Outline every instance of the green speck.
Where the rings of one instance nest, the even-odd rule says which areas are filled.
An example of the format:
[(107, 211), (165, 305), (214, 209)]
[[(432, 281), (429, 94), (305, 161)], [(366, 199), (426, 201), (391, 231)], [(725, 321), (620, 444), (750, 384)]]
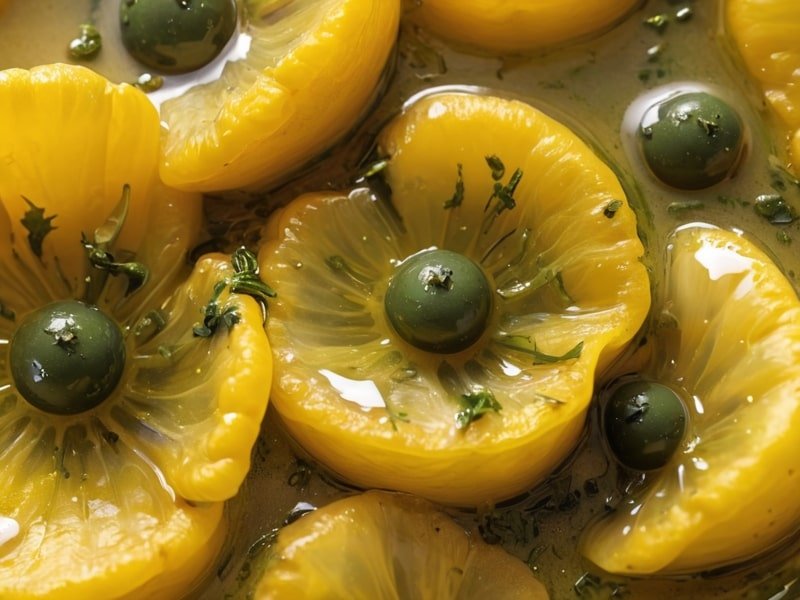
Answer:
[(455, 420), (457, 429), (464, 430), (468, 428), (470, 424), (479, 419), (485, 414), (489, 412), (498, 412), (503, 408), (490, 390), (485, 389), (466, 394), (462, 394), (460, 399), (463, 409), (455, 415)]
[(457, 163), (457, 176), (454, 193), (450, 199), (444, 202), (444, 209), (456, 208), (462, 204), (464, 197), (464, 184), (462, 170), (462, 163)]
[(669, 214), (676, 216), (684, 212), (694, 210), (699, 210), (704, 208), (704, 203), (696, 200), (690, 200), (686, 201), (678, 201), (672, 202), (666, 207)]
[(776, 232), (776, 237), (779, 242), (786, 245), (790, 244), (792, 240), (789, 234), (784, 230), (780, 230)]
[(86, 23), (79, 26), (79, 36), (70, 41), (68, 49), (71, 57), (77, 60), (85, 60), (93, 58), (99, 53), (102, 47), (102, 38), (98, 30), (92, 24)]
[(504, 335), (496, 339), (500, 345), (532, 355), (534, 359), (533, 364), (550, 364), (578, 358), (581, 356), (584, 345), (583, 341), (578, 342), (573, 348), (561, 355), (553, 355), (542, 352), (537, 348), (536, 344), (529, 336), (515, 335)]
[(487, 164), (491, 170), (491, 176), (494, 181), (498, 181), (502, 179), (505, 173), (505, 165), (499, 157), (495, 155), (485, 157)]
[(606, 206), (603, 211), (604, 216), (610, 219), (614, 217), (618, 211), (623, 205), (623, 200), (616, 199), (609, 202)]
[(782, 196), (778, 194), (762, 194), (756, 198), (754, 206), (755, 211), (764, 218), (768, 219), (770, 223), (777, 225), (789, 224), (797, 217), (793, 208), (787, 204)]
[(28, 232), (28, 243), (33, 253), (40, 258), (42, 257), (42, 246), (44, 238), (52, 231), (56, 229), (51, 223), (58, 215), (44, 217), (44, 209), (36, 206), (27, 198), (23, 196), (23, 200), (28, 204), (29, 208), (21, 219), (21, 223)]
[(670, 20), (669, 15), (665, 14), (659, 14), (650, 17), (644, 20), (644, 24), (649, 27), (654, 29), (660, 33), (663, 33), (667, 26)]
[(136, 82), (133, 83), (134, 86), (146, 93), (150, 93), (161, 89), (164, 83), (164, 77), (157, 75), (153, 75), (149, 73), (144, 73), (137, 78)]

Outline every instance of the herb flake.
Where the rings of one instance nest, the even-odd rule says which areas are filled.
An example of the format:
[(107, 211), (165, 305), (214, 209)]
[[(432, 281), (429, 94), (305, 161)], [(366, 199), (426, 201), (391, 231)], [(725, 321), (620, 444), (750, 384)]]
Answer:
[(584, 341), (580, 341), (571, 349), (561, 355), (553, 355), (542, 352), (537, 348), (536, 344), (529, 336), (515, 335), (506, 335), (497, 340), (503, 346), (529, 354), (534, 358), (533, 365), (542, 364), (551, 364), (579, 358), (581, 356), (584, 345)]
[(21, 219), (21, 223), (28, 232), (27, 239), (32, 252), (39, 258), (42, 258), (43, 245), (43, 241), (48, 234), (57, 228), (52, 225), (53, 220), (59, 215), (44, 216), (44, 209), (36, 206), (33, 202), (24, 196), (22, 196), (23, 200), (28, 204), (29, 208)]
[(603, 211), (604, 216), (610, 219), (614, 217), (619, 209), (623, 206), (622, 200), (614, 199), (607, 204)]
[(453, 196), (448, 200), (444, 202), (444, 208), (447, 209), (455, 208), (459, 206), (463, 203), (464, 195), (464, 184), (462, 170), (463, 167), (461, 163), (457, 163), (457, 177), (455, 185), (455, 190)]
[(503, 408), (490, 390), (485, 389), (466, 394), (462, 394), (460, 399), (463, 409), (454, 415), (457, 429), (464, 431), (475, 421), (479, 419), (484, 415), (490, 412), (498, 412)]

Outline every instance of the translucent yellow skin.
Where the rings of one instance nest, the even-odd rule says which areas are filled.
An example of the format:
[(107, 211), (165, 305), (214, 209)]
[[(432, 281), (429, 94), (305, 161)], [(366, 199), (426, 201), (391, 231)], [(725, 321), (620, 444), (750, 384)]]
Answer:
[[(595, 378), (638, 330), (649, 307), (649, 288), (634, 216), (613, 173), (574, 133), (526, 104), (485, 96), (450, 94), (423, 99), (387, 127), (379, 138), (379, 152), (389, 160), (384, 176), (392, 189), (393, 205), (402, 220), (363, 190), (348, 195), (318, 194), (298, 198), (268, 222), (259, 258), (265, 277), (281, 292), (271, 308), (268, 331), (274, 351), (276, 374), (271, 400), (291, 433), (311, 455), (356, 485), (409, 491), (447, 504), (470, 505), (499, 501), (525, 491), (546, 477), (571, 451), (582, 430)], [(456, 355), (429, 354), (408, 346), (392, 331), (383, 312), (383, 294), (396, 262), (431, 245), (456, 250), (482, 263), (506, 298), (496, 295), (488, 332), (472, 347)], [(517, 166), (525, 172), (515, 195), (517, 207), (503, 212), (484, 232), (484, 205), (494, 186), (484, 156), (497, 153), (507, 165), (506, 180)], [(479, 384), (490, 388), (504, 409), (472, 423), (465, 432), (454, 427), (462, 387), (438, 371), (445, 360), (469, 390)], [(581, 357), (537, 366), (530, 356), (500, 344), (506, 334), (530, 337), (540, 351), (559, 356), (583, 342)], [(336, 387), (336, 376), (374, 383), (373, 391), (360, 389), (356, 400), (378, 396), (389, 408), (364, 409)], [(576, 307), (568, 311), (553, 282), (536, 288), (544, 271), (560, 272)], [(442, 205), (454, 192), (458, 163), (463, 167), (465, 198), (460, 208), (447, 210)], [(338, 255), (356, 276), (331, 269), (326, 261)], [(603, 210), (615, 199), (620, 201), (616, 216), (607, 218)]]
[(800, 4), (794, 0), (725, 0), (725, 11), (727, 30), (736, 45), (748, 71), (762, 86), (766, 99), (788, 127), (794, 171), (800, 174)]
[(247, 58), (227, 65), (219, 81), (193, 88), (182, 96), (162, 104), (161, 117), (166, 126), (163, 135), (161, 175), (165, 183), (178, 189), (208, 191), (245, 187), (265, 187), (282, 180), (329, 147), (353, 127), (374, 96), (396, 38), (401, 0), (293, 0), (287, 3), (278, 3), (275, 20), (254, 21), (248, 31), (253, 37)]
[(419, 2), (409, 0), (407, 14), (408, 19), (450, 41), (497, 53), (511, 53), (548, 47), (602, 32), (620, 21), (642, 2), (638, 0), (426, 0)]
[(465, 600), (487, 598), (501, 598), (505, 600), (548, 600), (548, 594), (524, 563), (498, 547), (488, 545), (476, 534), (470, 534), (446, 515), (419, 498), (382, 492), (369, 492), (337, 501), (308, 514), (281, 530), (275, 543), (268, 551), (265, 571), (253, 594), (254, 600), (373, 600), (379, 598), (416, 598), (422, 600)]
[[(116, 86), (81, 66), (56, 65), (0, 73), (0, 240), (0, 301), (16, 318), (0, 318), (0, 386), (5, 391), (0, 426), (4, 442), (0, 450), (0, 517), (14, 519), (20, 532), (0, 546), (0, 595), (3, 599), (52, 598), (178, 598), (193, 588), (215, 559), (226, 533), (222, 501), (235, 495), (244, 477), (266, 403), (271, 360), (259, 306), (251, 298), (223, 293), (222, 306), (237, 305), (241, 319), (232, 329), (202, 340), (191, 335), (215, 283), (231, 275), (230, 257), (215, 254), (201, 259), (192, 272), (185, 257), (196, 242), (202, 218), (200, 197), (166, 188), (158, 179), (159, 125), (156, 110), (142, 93), (127, 85)], [(8, 366), (8, 342), (25, 314), (55, 300), (83, 297), (89, 270), (80, 234), (92, 238), (120, 201), (123, 183), (131, 186), (130, 206), (114, 251), (129, 251), (151, 270), (146, 284), (128, 296), (125, 278), (111, 278), (96, 303), (126, 331), (127, 363), (119, 386), (94, 410), (63, 418), (39, 412), (17, 395)], [(41, 258), (34, 254), (21, 220), (29, 208), (22, 198), (29, 198), (57, 227), (44, 238)], [(165, 324), (160, 330), (152, 323), (156, 308)]]
[(581, 544), (585, 556), (608, 572), (637, 575), (695, 573), (748, 560), (771, 548), (800, 527), (800, 505), (796, 500), (800, 470), (800, 303), (789, 281), (763, 252), (737, 234), (712, 228), (693, 227), (679, 231), (672, 239), (664, 296), (657, 304), (674, 325), (657, 330), (652, 362), (642, 370), (646, 376), (683, 390), (687, 398), (698, 398), (687, 407), (690, 414), (684, 445), (661, 471), (648, 475), (644, 488), (627, 503), (588, 530)]

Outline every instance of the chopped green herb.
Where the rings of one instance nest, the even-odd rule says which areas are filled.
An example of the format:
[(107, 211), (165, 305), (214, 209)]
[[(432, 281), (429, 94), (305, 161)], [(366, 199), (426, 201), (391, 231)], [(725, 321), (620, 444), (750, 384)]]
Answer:
[(462, 163), (457, 163), (457, 177), (455, 185), (455, 190), (453, 196), (448, 200), (444, 202), (444, 209), (456, 208), (462, 204), (464, 197), (464, 183), (462, 173)]
[(534, 364), (550, 364), (578, 358), (580, 357), (583, 349), (584, 343), (583, 341), (578, 342), (573, 348), (561, 355), (551, 355), (539, 351), (535, 343), (529, 336), (515, 335), (505, 335), (497, 339), (498, 343), (503, 346), (529, 354), (534, 357)]
[(240, 319), (236, 306), (230, 306), (223, 308), (219, 306), (219, 298), (221, 294), (228, 285), (228, 281), (224, 280), (216, 283), (213, 289), (212, 297), (203, 309), (204, 318), (201, 324), (196, 324), (193, 328), (193, 334), (197, 337), (209, 338), (218, 328), (222, 323), (229, 331), (234, 324), (238, 323)]
[(103, 244), (98, 244), (89, 241), (84, 234), (81, 234), (81, 243), (86, 251), (88, 259), (92, 267), (105, 272), (111, 275), (123, 275), (127, 277), (128, 281), (126, 292), (126, 296), (138, 289), (145, 283), (149, 276), (149, 271), (143, 264), (136, 262), (117, 262), (112, 254), (102, 248)]
[(21, 219), (21, 223), (28, 232), (27, 239), (32, 252), (38, 257), (42, 258), (42, 245), (45, 238), (48, 234), (56, 228), (51, 223), (58, 216), (56, 215), (45, 217), (43, 208), (38, 207), (26, 197), (22, 196), (23, 200), (28, 204), (29, 208)]
[(79, 36), (73, 39), (69, 44), (69, 53), (72, 58), (78, 60), (84, 60), (94, 58), (100, 51), (102, 47), (102, 39), (101, 35), (94, 25), (87, 23), (79, 25)]
[(763, 194), (756, 197), (754, 208), (757, 213), (763, 217), (769, 220), (770, 223), (778, 225), (791, 223), (796, 217), (794, 209), (786, 203), (783, 197), (779, 194)]
[(234, 251), (231, 261), (234, 270), (234, 274), (230, 281), (231, 293), (250, 295), (259, 303), (265, 318), (267, 313), (267, 300), (276, 297), (276, 292), (259, 277), (260, 270), (256, 256), (244, 247), (240, 247)]
[(720, 195), (716, 198), (718, 202), (724, 205), (738, 207), (745, 207), (751, 203), (739, 197), (733, 197), (725, 195)]
[(196, 324), (193, 328), (193, 334), (197, 337), (210, 337), (222, 324), (229, 330), (241, 320), (236, 306), (220, 307), (219, 298), (228, 285), (231, 293), (248, 295), (255, 299), (261, 307), (265, 319), (267, 314), (267, 299), (276, 297), (276, 292), (259, 277), (259, 267), (255, 255), (244, 247), (240, 247), (233, 253), (231, 262), (235, 273), (230, 277), (217, 282), (214, 286), (210, 300), (203, 309), (204, 318), (201, 324)]
[(660, 33), (663, 33), (667, 26), (670, 20), (669, 15), (665, 14), (659, 14), (648, 18), (643, 21), (645, 25), (654, 29)]
[(137, 322), (134, 326), (132, 331), (135, 336), (140, 339), (140, 344), (151, 339), (166, 327), (166, 321), (164, 316), (161, 311), (156, 309), (148, 312), (142, 317)]
[(639, 80), (644, 83), (650, 80), (652, 74), (652, 70), (650, 69), (643, 69), (639, 71), (637, 75)]
[(610, 219), (614, 217), (619, 209), (623, 206), (623, 200), (616, 199), (609, 202), (604, 209), (603, 213), (606, 217)]
[(102, 272), (103, 276), (94, 279), (89, 277), (86, 292), (87, 300), (94, 300), (100, 293), (107, 275), (117, 276), (122, 275), (128, 278), (127, 295), (140, 288), (147, 280), (149, 276), (149, 270), (141, 263), (130, 261), (116, 261), (109, 249), (117, 239), (127, 216), (131, 190), (129, 185), (124, 184), (121, 197), (111, 214), (102, 225), (95, 229), (93, 240), (89, 240), (85, 234), (81, 233), (81, 243), (86, 251), (88, 260), (92, 267)]
[(482, 390), (466, 394), (462, 394), (460, 399), (463, 409), (455, 415), (456, 427), (460, 430), (464, 430), (468, 428), (471, 423), (479, 419), (485, 414), (489, 412), (498, 412), (503, 408), (490, 390)]
[(137, 78), (136, 82), (132, 83), (135, 87), (146, 93), (150, 93), (158, 90), (162, 88), (164, 83), (164, 77), (157, 75), (153, 75), (149, 73), (144, 73)]
[(784, 230), (780, 230), (776, 232), (776, 237), (779, 242), (785, 244), (790, 244), (792, 240), (789, 234)]
[(563, 280), (562, 273), (558, 272), (555, 276), (554, 280), (556, 284), (556, 288), (559, 295), (564, 302), (568, 305), (574, 303), (574, 300), (567, 291)]
[(672, 215), (678, 215), (686, 211), (696, 210), (704, 208), (704, 203), (697, 200), (690, 200), (686, 201), (679, 201), (671, 202), (667, 207), (668, 213)]
[[(487, 233), (497, 216), (505, 210), (510, 210), (516, 207), (516, 202), (513, 196), (520, 181), (523, 175), (521, 169), (517, 168), (510, 177), (509, 182), (505, 185), (499, 182), (494, 183), (493, 192), (487, 200), (484, 210), (484, 212), (490, 211), (484, 221), (483, 233)], [(497, 200), (492, 207), (492, 200)]]
[(500, 181), (503, 177), (505, 173), (505, 167), (502, 161), (499, 157), (495, 155), (487, 156), (486, 155), (485, 159), (488, 165), (492, 172), (492, 179), (496, 181)]

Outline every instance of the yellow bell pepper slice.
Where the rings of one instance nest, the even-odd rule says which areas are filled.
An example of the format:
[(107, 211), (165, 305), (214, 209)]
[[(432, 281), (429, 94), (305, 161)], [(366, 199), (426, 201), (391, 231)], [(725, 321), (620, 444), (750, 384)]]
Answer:
[(500, 2), (493, 0), (426, 0), (422, 2), (408, 2), (407, 19), (447, 40), (498, 53), (511, 53), (548, 47), (603, 32), (622, 20), (636, 7), (640, 4), (639, 0), (507, 0)]
[(443, 600), (461, 598), (496, 598), (526, 600), (547, 600), (548, 593), (526, 565), (500, 548), (486, 544), (476, 535), (471, 535), (449, 517), (422, 499), (382, 492), (369, 492), (343, 499), (307, 514), (281, 530), (275, 543), (267, 552), (265, 570), (253, 595), (256, 600), (323, 599), (365, 600), (406, 597)]
[(664, 468), (647, 476), (644, 484), (625, 504), (591, 528), (581, 543), (585, 556), (608, 572), (633, 575), (694, 573), (750, 560), (780, 543), (800, 526), (800, 507), (795, 498), (800, 470), (800, 303), (789, 281), (763, 252), (738, 234), (710, 227), (692, 227), (679, 230), (671, 240), (664, 295), (659, 301), (665, 326), (657, 331), (651, 362), (642, 370), (650, 378), (685, 392), (690, 417), (683, 445)]
[(275, 184), (330, 147), (353, 127), (375, 96), (397, 34), (400, 9), (399, 0), (296, 0), (286, 3), (247, 2), (250, 14), (246, 32), (252, 39), (245, 59), (228, 63), (218, 81), (195, 87), (162, 105), (161, 116), (164, 126), (161, 176), (167, 184), (179, 189), (206, 191)]
[[(237, 322), (203, 339), (192, 334), (219, 282), (233, 278), (230, 257), (210, 256), (199, 261), (190, 277), (185, 257), (197, 241), (202, 215), (201, 196), (168, 189), (158, 180), (159, 130), (158, 114), (143, 93), (127, 85), (115, 86), (86, 68), (55, 64), (28, 70), (0, 71), (0, 238), (7, 241), (0, 255), (0, 385), (5, 394), (0, 404), (0, 554), (0, 598), (175, 598), (192, 589), (219, 552), (226, 528), (222, 501), (235, 495), (245, 475), (268, 396), (262, 385), (271, 373), (270, 354), (257, 301), (224, 288), (219, 295), (220, 308), (235, 311)], [(68, 415), (54, 414), (30, 405), (17, 388), (9, 356), (16, 332), (28, 315), (51, 302), (84, 298), (116, 322), (124, 333), (127, 360), (119, 383), (97, 407)], [(117, 230), (105, 250), (121, 261), (135, 261), (149, 268), (149, 276), (131, 293), (129, 278), (111, 275), (103, 282), (102, 271), (90, 266), (86, 244), (95, 244), (111, 230)], [(124, 187), (129, 186), (127, 211), (121, 209)]]
[(790, 130), (789, 138), (795, 172), (800, 172), (800, 90), (800, 3), (793, 0), (726, 0), (725, 13), (727, 29), (739, 52), (749, 73), (759, 82), (769, 103)]
[[(505, 499), (534, 486), (568, 455), (582, 432), (596, 373), (603, 370), (638, 330), (649, 308), (649, 287), (634, 215), (613, 172), (569, 129), (526, 104), (487, 96), (447, 93), (422, 99), (385, 129), (378, 145), (388, 164), (382, 174), (391, 191), (391, 202), (376, 199), (367, 188), (348, 194), (323, 193), (300, 197), (270, 219), (258, 257), (266, 278), (280, 293), (271, 307), (268, 329), (276, 370), (271, 400), (291, 433), (309, 453), (343, 477), (361, 486), (404, 490), (448, 504), (477, 504)], [(494, 284), (493, 311), (486, 333), (471, 347), (454, 355), (425, 352), (402, 341), (387, 321), (383, 297), (397, 263), (431, 246), (457, 251), (478, 263)], [(495, 154), (508, 166), (501, 182), (507, 186), (516, 167), (523, 173), (513, 196), (517, 205), (504, 211), (492, 193), (496, 182), (485, 160)], [(480, 400), (475, 391), (488, 392), (503, 407), (464, 424), (463, 401)], [(463, 186), (460, 206), (443, 207)]]

